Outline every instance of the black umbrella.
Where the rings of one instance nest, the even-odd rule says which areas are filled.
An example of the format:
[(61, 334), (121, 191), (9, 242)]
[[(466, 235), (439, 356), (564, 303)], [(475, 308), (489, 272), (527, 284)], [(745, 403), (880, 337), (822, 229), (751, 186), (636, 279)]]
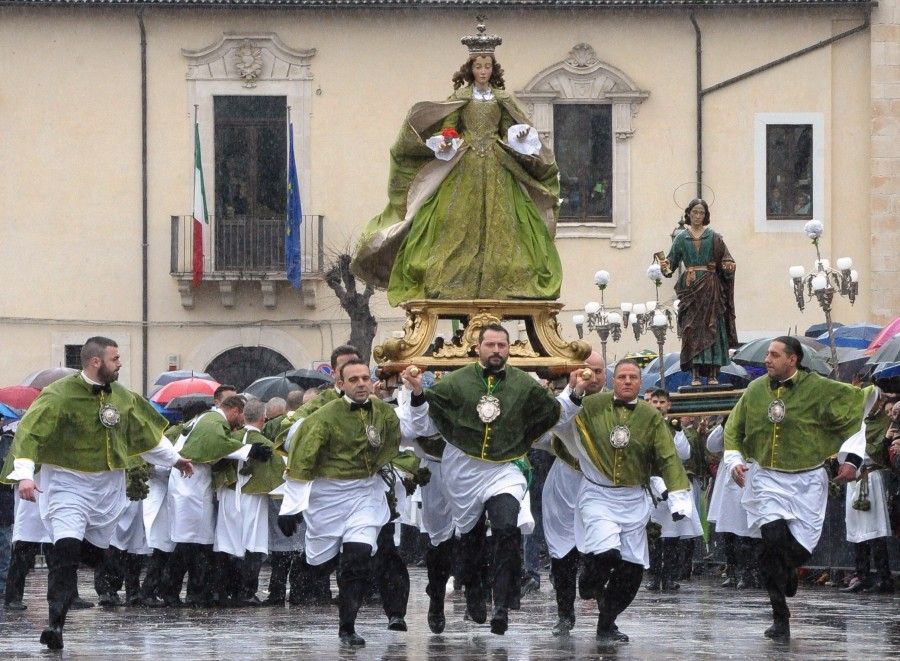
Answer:
[(189, 394), (176, 397), (170, 400), (165, 406), (166, 409), (175, 410), (183, 410), (190, 404), (196, 402), (201, 402), (212, 408), (214, 401), (214, 396), (202, 394)]
[(879, 348), (875, 352), (868, 361), (868, 364), (888, 363), (900, 361), (900, 333), (898, 333)]
[(193, 378), (205, 379), (210, 380), (214, 380), (212, 376), (205, 372), (189, 370), (174, 370), (162, 372), (158, 375), (154, 382), (154, 385), (165, 385), (173, 381), (182, 380)]
[(264, 377), (259, 379), (249, 385), (244, 391), (244, 393), (255, 396), (265, 403), (275, 397), (280, 397), (286, 399), (290, 392), (302, 390), (303, 388), (294, 381), (282, 375)]
[[(804, 334), (807, 337), (815, 339), (823, 333), (827, 331), (828, 327), (826, 323), (816, 323), (807, 328)], [(832, 322), (832, 328), (835, 329), (843, 326), (844, 325), (838, 322)]]
[(317, 388), (327, 384), (332, 384), (334, 381), (332, 377), (323, 373), (314, 370), (301, 368), (280, 373), (278, 376), (285, 377), (300, 386), (304, 389)]

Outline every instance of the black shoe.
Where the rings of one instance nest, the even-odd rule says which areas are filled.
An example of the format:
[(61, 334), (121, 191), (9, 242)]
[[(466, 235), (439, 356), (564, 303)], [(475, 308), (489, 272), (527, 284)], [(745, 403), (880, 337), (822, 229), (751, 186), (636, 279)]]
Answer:
[(645, 589), (649, 591), (658, 592), (661, 587), (661, 581), (657, 578), (653, 578), (644, 585)]
[(155, 596), (151, 597), (144, 597), (141, 601), (141, 605), (146, 608), (159, 608), (164, 607), (167, 605), (165, 601)]
[(269, 607), (284, 607), (286, 602), (285, 598), (284, 596), (278, 597), (270, 594), (262, 603), (262, 606)]
[(662, 591), (676, 591), (680, 589), (680, 584), (674, 581), (675, 580), (666, 579), (662, 581), (661, 588)]
[(432, 633), (436, 634), (440, 634), (444, 631), (446, 623), (445, 615), (442, 613), (435, 613), (429, 612), (427, 616), (427, 623)]
[(872, 584), (869, 588), (865, 589), (865, 592), (879, 594), (891, 594), (895, 592), (895, 587), (893, 579), (884, 579)]
[(141, 596), (138, 594), (134, 594), (130, 595), (126, 594), (124, 605), (127, 607), (139, 607), (143, 605)]
[(179, 598), (181, 597), (168, 597), (164, 599), (164, 606), (168, 608), (182, 608), (188, 605)]
[(786, 641), (790, 639), (790, 629), (789, 622), (785, 621), (776, 621), (772, 626), (765, 630), (764, 635), (769, 638), (776, 641)]
[(4, 604), (4, 609), (14, 611), (23, 611), (27, 609), (27, 606), (21, 601), (12, 601)]
[(340, 642), (340, 646), (349, 648), (364, 647), (365, 645), (365, 640), (360, 636), (354, 632), (355, 633), (343, 633), (339, 634)]
[(484, 600), (479, 596), (471, 599), (467, 590), (466, 599), (466, 613), (471, 620), (478, 624), (484, 624), (487, 619), (487, 612)]
[(60, 627), (52, 627), (50, 628), (44, 629), (40, 637), (40, 643), (47, 646), (51, 650), (60, 650), (64, 647), (63, 643), (62, 630)]
[(404, 618), (401, 616), (394, 616), (389, 619), (387, 629), (393, 631), (402, 631), (404, 632), (408, 630), (408, 628)]
[(575, 624), (575, 620), (574, 616), (560, 616), (557, 622), (551, 631), (551, 635), (558, 637), (564, 637), (569, 635)]
[(260, 607), (265, 605), (263, 601), (259, 599), (255, 594), (252, 597), (246, 598), (241, 599), (237, 604), (241, 607)]
[[(738, 587), (739, 583), (734, 576), (728, 576), (720, 585), (720, 587), (727, 588), (733, 588)], [(742, 578), (740, 582), (743, 582), (743, 578)]]
[(788, 570), (787, 581), (785, 587), (785, 597), (794, 597), (797, 592), (799, 580), (799, 571), (795, 568)]
[[(87, 609), (94, 608), (95, 604), (79, 597), (76, 597), (71, 604), (70, 609), (75, 610)], [(121, 604), (120, 600), (117, 605)]]
[(493, 613), (490, 624), (491, 633), (498, 635), (504, 635), (508, 628), (508, 611), (504, 608), (496, 608)]
[(522, 584), (520, 593), (521, 597), (523, 597), (530, 593), (540, 591), (540, 584), (534, 577), (530, 577)]
[(629, 637), (618, 629), (617, 625), (613, 625), (610, 628), (598, 629), (596, 636), (597, 641), (603, 643), (629, 642)]
[[(102, 607), (117, 607), (122, 605), (121, 599), (117, 593), (106, 593), (98, 595), (98, 605)], [(73, 607), (74, 609), (74, 602)]]

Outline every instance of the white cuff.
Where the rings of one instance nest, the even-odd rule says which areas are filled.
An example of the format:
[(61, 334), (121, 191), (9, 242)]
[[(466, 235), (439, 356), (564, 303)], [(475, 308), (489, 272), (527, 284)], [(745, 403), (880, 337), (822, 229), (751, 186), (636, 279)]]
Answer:
[(282, 445), (284, 452), (288, 452), (294, 437), (305, 418), (300, 418), (292, 423), (285, 435), (285, 438)]
[(235, 459), (241, 461), (247, 461), (250, 452), (252, 448), (252, 444), (248, 444), (243, 446), (239, 449), (226, 456), (229, 459)]
[(460, 146), (461, 142), (460, 138), (455, 138), (450, 141), (451, 147), (445, 151), (440, 151), (440, 146), (446, 142), (442, 135), (435, 135), (425, 141), (426, 146), (430, 148), (434, 153), (436, 158), (440, 160), (447, 161), (452, 160), (456, 154)]
[(650, 476), (650, 489), (656, 499), (660, 499), (663, 493), (667, 491), (667, 489), (664, 480), (659, 476)]
[(731, 474), (734, 467), (738, 465), (744, 465), (745, 461), (740, 452), (732, 450), (725, 450), (724, 453), (720, 468), (723, 466), (727, 473)]
[(708, 450), (713, 453), (718, 453), (723, 451), (724, 447), (724, 429), (723, 425), (718, 425), (708, 434), (706, 444)]
[(557, 423), (554, 427), (552, 431), (556, 432), (557, 430), (568, 426), (574, 418), (581, 410), (581, 406), (574, 403), (570, 397), (570, 391), (565, 390), (555, 398), (560, 403), (561, 407), (560, 417)]
[(17, 481), (34, 479), (35, 463), (30, 459), (23, 458), (19, 459), (15, 459), (13, 463), (13, 472), (6, 476), (6, 479)]
[(692, 495), (690, 490), (681, 490), (677, 491), (670, 491), (667, 500), (671, 513), (684, 515), (687, 518), (692, 516), (694, 507)]
[(287, 478), (282, 486), (283, 490), (283, 500), (279, 511), (279, 515), (293, 515), (305, 511), (309, 506), (309, 502), (312, 484), (312, 481), (305, 481), (295, 480)]
[[(507, 142), (511, 148), (519, 154), (528, 155), (536, 155), (540, 153), (541, 145), (540, 138), (535, 128), (525, 124), (518, 124), (510, 127), (507, 132)], [(526, 136), (520, 140), (517, 135), (523, 131), (527, 131)]]
[(146, 462), (156, 465), (171, 468), (182, 458), (174, 449), (170, 440), (163, 436), (157, 446), (152, 450), (142, 453), (141, 456)]
[(687, 437), (683, 430), (676, 431), (674, 438), (674, 442), (678, 458), (682, 461), (686, 461), (690, 458), (691, 450), (689, 442)]

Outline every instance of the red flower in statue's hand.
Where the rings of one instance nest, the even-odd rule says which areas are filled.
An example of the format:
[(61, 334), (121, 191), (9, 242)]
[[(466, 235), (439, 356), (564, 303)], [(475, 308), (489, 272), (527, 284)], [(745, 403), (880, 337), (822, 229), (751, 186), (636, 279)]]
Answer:
[(450, 143), (454, 139), (459, 137), (457, 131), (453, 128), (445, 128), (440, 132), (446, 143)]

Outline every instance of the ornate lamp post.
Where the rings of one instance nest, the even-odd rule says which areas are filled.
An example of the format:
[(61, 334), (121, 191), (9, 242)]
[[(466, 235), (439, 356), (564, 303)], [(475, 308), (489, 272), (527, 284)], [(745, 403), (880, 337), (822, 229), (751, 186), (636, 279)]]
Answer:
[(622, 316), (615, 310), (606, 310), (604, 296), (605, 290), (609, 283), (610, 277), (608, 271), (600, 270), (594, 275), (594, 281), (600, 291), (601, 302), (591, 301), (585, 305), (585, 315), (577, 314), (572, 316), (579, 338), (583, 338), (584, 327), (586, 323), (589, 332), (596, 331), (601, 341), (601, 350), (604, 364), (607, 360), (607, 343), (611, 335), (613, 341), (618, 341), (621, 337), (623, 321)]
[(858, 272), (852, 268), (852, 259), (848, 257), (839, 258), (836, 263), (837, 269), (831, 268), (829, 260), (821, 258), (819, 240), (824, 232), (824, 227), (820, 220), (810, 220), (804, 227), (804, 231), (815, 246), (817, 259), (814, 264), (813, 272), (807, 274), (803, 266), (790, 266), (789, 271), (796, 302), (800, 311), (804, 310), (806, 300), (815, 297), (825, 315), (833, 369), (837, 369), (838, 361), (831, 314), (835, 292), (847, 297), (853, 306), (858, 292)]

